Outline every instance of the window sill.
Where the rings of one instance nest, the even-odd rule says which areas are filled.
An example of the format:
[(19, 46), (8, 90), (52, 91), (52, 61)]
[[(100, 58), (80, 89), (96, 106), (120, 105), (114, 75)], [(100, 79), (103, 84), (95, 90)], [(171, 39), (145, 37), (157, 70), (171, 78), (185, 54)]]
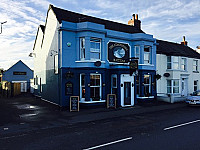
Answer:
[[(165, 69), (168, 71), (182, 71), (184, 70), (177, 69)], [(184, 71), (184, 72), (185, 72), (186, 71)]]
[(193, 71), (193, 73), (199, 73), (199, 71)]
[(80, 101), (80, 103), (89, 103), (87, 104), (92, 103), (103, 103), (107, 101), (105, 100), (101, 100), (99, 101)]
[(139, 99), (145, 99), (150, 98), (154, 98), (154, 96), (150, 96), (148, 97), (136, 97)]
[(95, 63), (96, 61), (100, 61), (101, 63), (105, 63), (105, 61), (97, 60), (82, 60), (78, 61), (74, 61), (77, 63)]
[(137, 64), (140, 66), (150, 66), (154, 67), (154, 65), (152, 64)]

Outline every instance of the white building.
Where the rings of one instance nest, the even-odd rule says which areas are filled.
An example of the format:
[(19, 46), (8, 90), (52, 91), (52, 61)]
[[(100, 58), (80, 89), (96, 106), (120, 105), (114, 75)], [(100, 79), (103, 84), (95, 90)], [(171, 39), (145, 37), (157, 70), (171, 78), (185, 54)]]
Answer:
[(167, 41), (157, 40), (158, 45), (157, 48), (157, 74), (161, 75), (161, 77), (157, 82), (157, 92), (158, 100), (166, 101), (167, 102), (171, 102), (171, 103), (185, 100), (186, 96), (190, 95), (193, 91), (199, 90), (200, 84), (200, 72), (199, 74), (200, 68), (199, 69), (200, 63), (200, 54), (198, 53), (194, 50), (187, 46), (187, 41), (185, 41), (185, 36), (182, 43), (181, 41), (181, 44), (169, 42)]

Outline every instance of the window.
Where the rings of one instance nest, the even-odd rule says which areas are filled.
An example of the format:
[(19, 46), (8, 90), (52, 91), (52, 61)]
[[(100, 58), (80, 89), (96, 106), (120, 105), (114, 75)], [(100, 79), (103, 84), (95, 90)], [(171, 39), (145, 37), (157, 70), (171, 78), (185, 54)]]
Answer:
[(81, 100), (85, 100), (85, 92), (86, 94), (85, 87), (85, 74), (80, 74), (80, 98)]
[(170, 93), (168, 94), (173, 93), (179, 93), (179, 80), (167, 80), (167, 93)]
[(186, 58), (182, 58), (181, 61), (181, 70), (186, 71)]
[(80, 58), (81, 60), (85, 60), (85, 38), (80, 38)]
[(100, 60), (101, 58), (101, 40), (99, 39), (91, 38), (90, 41), (90, 59), (93, 60)]
[(151, 47), (149, 46), (145, 46), (144, 49), (144, 64), (150, 64), (151, 62)]
[(140, 81), (140, 77), (138, 76), (136, 76), (136, 86), (137, 90), (136, 93), (139, 97), (140, 93), (140, 83), (139, 85)]
[(111, 94), (117, 94), (117, 75), (115, 74), (114, 73), (111, 77)]
[(140, 58), (139, 60), (140, 56), (140, 46), (135, 46), (135, 57), (138, 58), (138, 64), (140, 61), (139, 62)]
[(151, 76), (149, 75), (144, 75), (144, 95), (145, 97), (149, 97), (151, 94)]
[(58, 55), (55, 55), (54, 58), (54, 73), (57, 74), (58, 74)]
[(194, 80), (194, 91), (197, 91), (198, 89), (198, 80)]
[(198, 60), (193, 60), (193, 71), (197, 72), (198, 70)]
[(101, 99), (101, 75), (99, 74), (91, 74), (90, 77), (90, 97), (93, 101), (97, 101)]
[(179, 57), (175, 56), (167, 56), (167, 69), (179, 69)]

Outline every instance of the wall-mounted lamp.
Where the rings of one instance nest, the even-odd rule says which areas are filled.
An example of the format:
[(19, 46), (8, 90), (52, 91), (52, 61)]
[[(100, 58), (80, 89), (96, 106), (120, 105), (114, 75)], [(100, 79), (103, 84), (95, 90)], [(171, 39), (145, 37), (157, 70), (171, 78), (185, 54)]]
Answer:
[(58, 52), (54, 50), (51, 50), (51, 52), (50, 56), (52, 56), (58, 54)]
[(36, 57), (36, 53), (32, 53), (32, 51), (29, 55), (29, 57)]
[(2, 32), (2, 25), (5, 23), (7, 23), (7, 21), (3, 22), (1, 22), (1, 30), (0, 35)]

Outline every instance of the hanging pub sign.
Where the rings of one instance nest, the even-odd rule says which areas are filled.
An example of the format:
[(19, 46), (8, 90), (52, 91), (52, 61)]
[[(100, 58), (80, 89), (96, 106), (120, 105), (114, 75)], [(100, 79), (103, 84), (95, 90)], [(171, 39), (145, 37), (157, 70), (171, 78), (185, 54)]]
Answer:
[(107, 94), (107, 108), (116, 108), (116, 94)]
[(70, 96), (70, 111), (79, 111), (79, 96)]
[(108, 58), (109, 62), (124, 63), (128, 63), (129, 61), (130, 52), (130, 48), (128, 44), (122, 43), (113, 42), (109, 42), (108, 45)]

